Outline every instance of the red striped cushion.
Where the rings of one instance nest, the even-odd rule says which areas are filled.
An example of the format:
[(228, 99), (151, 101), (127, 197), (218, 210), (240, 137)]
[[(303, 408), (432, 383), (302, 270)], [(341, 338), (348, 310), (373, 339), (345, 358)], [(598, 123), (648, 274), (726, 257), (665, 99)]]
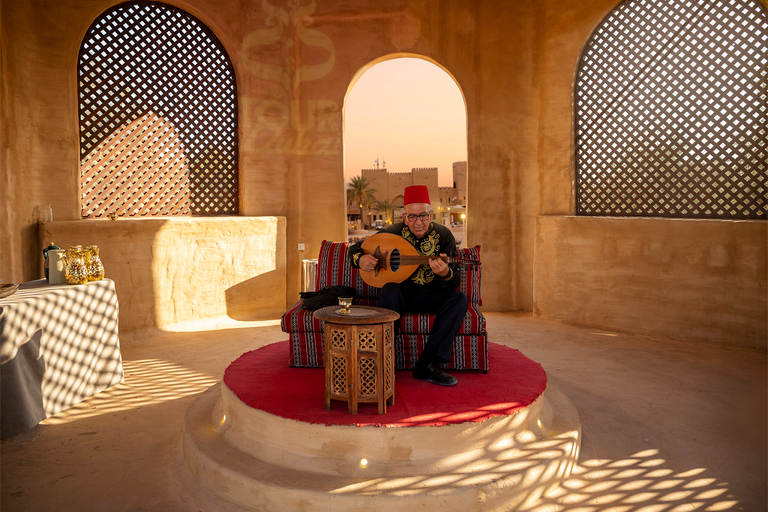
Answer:
[[(461, 277), (461, 282), (458, 289), (466, 294), (469, 302), (482, 305), (481, 290), (481, 265), (473, 265), (459, 264), (459, 270)], [(480, 252), (481, 246), (478, 245), (470, 248), (457, 250), (457, 258), (476, 261), (480, 261)]]
[[(487, 335), (457, 335), (454, 340), (454, 349), (451, 356), (451, 360), (442, 367), (449, 369), (470, 370), (489, 370)], [(395, 346), (396, 369), (411, 369), (422, 353), (429, 335), (421, 334), (402, 334), (397, 336)]]
[[(414, 312), (403, 314), (399, 321), (399, 330), (404, 333), (423, 334), (427, 334), (431, 331), (434, 322), (435, 314), (420, 312)], [(463, 322), (458, 330), (457, 334), (478, 334), (485, 333), (485, 319), (476, 303), (470, 302)]]
[(320, 290), (326, 286), (347, 286), (356, 289), (356, 297), (374, 299), (378, 297), (378, 288), (372, 287), (365, 283), (360, 276), (357, 268), (353, 267), (349, 258), (348, 250), (349, 244), (344, 242), (335, 242), (324, 240), (321, 244), (318, 260), (318, 265), (316, 281), (316, 290)]
[[(317, 332), (323, 332), (322, 322), (313, 316), (314, 311), (302, 308), (300, 301), (284, 314), (281, 320), (281, 327), (283, 331), (288, 333)], [(418, 334), (426, 334), (431, 331), (434, 321), (435, 315), (428, 313), (406, 313), (398, 320), (400, 332)], [(474, 303), (469, 303), (466, 314), (457, 334), (482, 334), (486, 332), (485, 325), (485, 319), (480, 310), (479, 306)], [(366, 300), (354, 302), (359, 305), (377, 305), (373, 301)]]
[[(488, 353), (488, 343), (486, 333), (476, 335), (457, 335), (454, 341), (454, 348), (450, 361), (443, 367), (451, 369), (489, 370)], [(290, 346), (289, 365), (296, 367), (324, 367), (323, 350), (323, 341), (321, 333), (304, 332), (306, 333), (291, 333), (289, 342)], [(428, 339), (428, 334), (401, 334), (396, 337), (394, 346), (396, 370), (411, 369), (420, 356)]]

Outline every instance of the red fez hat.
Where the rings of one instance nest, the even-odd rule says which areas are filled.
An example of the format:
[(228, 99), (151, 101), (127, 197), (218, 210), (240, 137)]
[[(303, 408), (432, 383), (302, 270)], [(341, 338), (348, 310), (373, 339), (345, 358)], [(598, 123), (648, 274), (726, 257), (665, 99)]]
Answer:
[(427, 186), (421, 185), (416, 185), (412, 186), (409, 186), (404, 189), (404, 206), (412, 203), (424, 203), (431, 204), (429, 197), (428, 190)]

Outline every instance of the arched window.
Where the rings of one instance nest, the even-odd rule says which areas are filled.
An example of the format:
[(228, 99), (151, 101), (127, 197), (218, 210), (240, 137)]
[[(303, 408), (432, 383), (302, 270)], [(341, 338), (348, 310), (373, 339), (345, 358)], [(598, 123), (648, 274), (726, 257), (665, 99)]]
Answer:
[(82, 218), (103, 218), (112, 212), (125, 216), (238, 214), (238, 163), (237, 90), (234, 72), (226, 51), (213, 33), (197, 19), (180, 9), (157, 2), (127, 2), (111, 8), (94, 21), (83, 40), (78, 61), (80, 138)]
[(597, 28), (583, 51), (575, 86), (576, 170), (576, 214), (583, 215), (748, 219), (767, 219), (768, 171), (768, 24), (765, 8), (756, 0), (626, 0), (618, 5)]

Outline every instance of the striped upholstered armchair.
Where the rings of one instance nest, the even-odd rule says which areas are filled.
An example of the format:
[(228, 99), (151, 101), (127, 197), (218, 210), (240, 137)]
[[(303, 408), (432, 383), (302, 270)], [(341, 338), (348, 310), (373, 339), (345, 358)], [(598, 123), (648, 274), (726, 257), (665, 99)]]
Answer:
[[(445, 368), (454, 369), (488, 370), (488, 340), (484, 317), (481, 312), (481, 265), (475, 266), (460, 266), (461, 281), (459, 289), (468, 296), (468, 308), (463, 324), (455, 338), (453, 356)], [(348, 255), (349, 243), (323, 241), (318, 258), (316, 285), (317, 291), (327, 286), (347, 286), (356, 289), (354, 305), (377, 306), (378, 289), (365, 283), (359, 275), (358, 270), (351, 265)], [(281, 329), (290, 335), (290, 365), (297, 367), (323, 367), (323, 323), (313, 317), (313, 311), (304, 309), (300, 300), (282, 316)], [(396, 369), (411, 369), (421, 354), (433, 322), (435, 315), (424, 313), (409, 313), (403, 315), (399, 321), (399, 333), (395, 340)], [(480, 260), (480, 246), (458, 250), (457, 258)]]

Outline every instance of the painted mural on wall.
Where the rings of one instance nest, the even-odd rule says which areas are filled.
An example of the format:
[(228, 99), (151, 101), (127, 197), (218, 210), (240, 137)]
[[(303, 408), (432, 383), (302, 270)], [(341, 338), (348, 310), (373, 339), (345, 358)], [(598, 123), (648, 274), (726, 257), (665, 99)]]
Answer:
[[(332, 99), (302, 99), (300, 92), (302, 84), (322, 79), (330, 73), (336, 61), (336, 49), (330, 37), (315, 27), (312, 15), (317, 7), (314, 1), (304, 4), (299, 0), (290, 0), (286, 6), (275, 6), (265, 0), (262, 4), (267, 27), (255, 30), (244, 38), (241, 58), (246, 64), (248, 72), (267, 84), (268, 97), (250, 101), (244, 98), (246, 122), (252, 128), (250, 140), (245, 141), (245, 147), (271, 153), (314, 154), (338, 154), (341, 150), (341, 140), (337, 128), (341, 111), (340, 106)], [(286, 55), (277, 62), (270, 62), (275, 49), (282, 50)]]
[[(317, 27), (323, 24), (345, 24), (368, 27), (370, 41), (360, 40), (357, 44), (363, 47), (381, 45), (399, 52), (412, 50), (421, 36), (421, 22), (408, 10), (385, 10), (375, 13), (344, 13), (316, 14), (316, 1), (289, 0), (285, 5), (274, 5), (265, 0), (261, 4), (266, 27), (256, 29), (245, 36), (241, 50), (241, 61), (245, 63), (248, 73), (263, 83), (267, 93), (257, 98), (243, 98), (246, 121), (252, 129), (243, 147), (269, 153), (330, 155), (342, 153), (341, 124), (342, 105), (334, 98), (302, 98), (308, 89), (306, 84), (324, 79), (331, 73), (337, 61), (337, 49), (331, 35)], [(323, 88), (312, 87), (313, 95)]]

